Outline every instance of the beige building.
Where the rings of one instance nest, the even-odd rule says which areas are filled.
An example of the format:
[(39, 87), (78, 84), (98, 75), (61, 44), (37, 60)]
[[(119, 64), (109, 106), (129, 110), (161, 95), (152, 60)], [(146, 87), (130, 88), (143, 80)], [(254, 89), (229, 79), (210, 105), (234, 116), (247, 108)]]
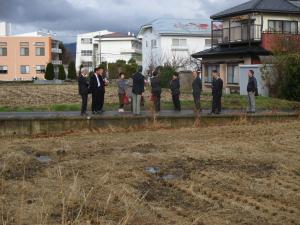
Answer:
[(56, 74), (58, 71), (58, 65), (63, 64), (59, 59), (59, 54), (61, 54), (61, 49), (59, 49), (59, 42), (51, 38), (51, 36), (32, 36), (21, 36), (0, 36), (0, 81), (27, 80), (32, 80), (33, 78), (44, 79), (44, 75), (46, 66), (50, 61), (54, 64)]

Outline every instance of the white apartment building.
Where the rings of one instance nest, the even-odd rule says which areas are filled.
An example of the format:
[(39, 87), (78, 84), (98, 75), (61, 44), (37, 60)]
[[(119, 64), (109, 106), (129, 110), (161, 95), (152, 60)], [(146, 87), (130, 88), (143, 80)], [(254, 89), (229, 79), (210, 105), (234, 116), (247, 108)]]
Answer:
[(7, 36), (11, 35), (11, 23), (6, 22), (4, 21), (0, 21), (0, 36)]
[(79, 71), (81, 65), (88, 67), (90, 71), (91, 70), (102, 62), (106, 62), (113, 63), (119, 60), (124, 60), (127, 62), (132, 58), (136, 59), (137, 63), (141, 63), (142, 46), (141, 41), (137, 39), (134, 35), (130, 33), (126, 34), (114, 32), (103, 30), (103, 31), (81, 34), (77, 36), (76, 61), (76, 67)]
[[(150, 67), (161, 66), (167, 62), (178, 61), (182, 62), (191, 57), (190, 55), (196, 52), (210, 48), (211, 44), (211, 33), (210, 22), (201, 20), (193, 19), (163, 18), (160, 18), (142, 26), (139, 31), (138, 38), (142, 39), (142, 64), (146, 74)], [(197, 68), (191, 68), (191, 65), (186, 65), (182, 70), (193, 69)]]

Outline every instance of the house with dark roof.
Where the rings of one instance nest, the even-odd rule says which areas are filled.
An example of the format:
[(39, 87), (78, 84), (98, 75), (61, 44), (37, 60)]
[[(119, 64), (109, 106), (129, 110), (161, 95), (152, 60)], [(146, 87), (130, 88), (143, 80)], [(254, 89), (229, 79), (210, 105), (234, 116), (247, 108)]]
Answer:
[(280, 40), (295, 40), (300, 42), (300, 0), (252, 0), (247, 2), (215, 14), (211, 16), (212, 40), (211, 48), (197, 53), (191, 54), (193, 58), (202, 59), (202, 75), (205, 86), (209, 87), (212, 80), (211, 74), (212, 70), (218, 70), (224, 81), (224, 87), (231, 90), (235, 89), (239, 90), (241, 76), (246, 76), (246, 74), (240, 74), (240, 66), (247, 65), (262, 64), (261, 59), (265, 56), (271, 55), (273, 50)]
[[(141, 26), (138, 34), (138, 38), (142, 39), (142, 56), (144, 73), (158, 66), (163, 65), (168, 62), (175, 63), (178, 65), (182, 65), (181, 70), (190, 69), (188, 63), (181, 63), (190, 59), (190, 55), (194, 52), (201, 51), (211, 47), (211, 34), (210, 21), (201, 19), (164, 18), (159, 18)], [(198, 65), (192, 65), (196, 67)]]

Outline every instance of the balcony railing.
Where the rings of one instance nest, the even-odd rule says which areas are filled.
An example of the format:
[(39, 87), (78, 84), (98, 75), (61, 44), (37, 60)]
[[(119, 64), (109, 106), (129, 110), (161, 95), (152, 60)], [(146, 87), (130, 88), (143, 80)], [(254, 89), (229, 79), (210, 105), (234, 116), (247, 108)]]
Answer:
[(61, 54), (62, 53), (62, 49), (56, 48), (52, 48), (51, 51), (53, 53)]
[(62, 61), (60, 60), (52, 60), (52, 64), (55, 65), (61, 65), (62, 63)]
[(261, 25), (253, 25), (247, 26), (249, 25), (245, 25), (243, 26), (238, 26), (227, 28), (213, 30), (213, 44), (215, 45), (222, 44), (226, 44), (244, 42), (249, 42), (261, 41), (262, 36), (261, 35)]

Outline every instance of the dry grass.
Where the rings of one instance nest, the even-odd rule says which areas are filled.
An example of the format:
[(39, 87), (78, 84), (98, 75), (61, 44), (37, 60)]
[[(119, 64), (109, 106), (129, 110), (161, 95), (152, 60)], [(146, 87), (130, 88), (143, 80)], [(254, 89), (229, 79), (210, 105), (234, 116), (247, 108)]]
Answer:
[[(223, 225), (227, 224), (280, 225), (299, 224), (300, 218), (300, 122), (269, 123), (252, 125), (245, 122), (229, 126), (198, 128), (185, 128), (173, 130), (151, 128), (147, 130), (139, 130), (109, 129), (91, 133), (84, 132), (60, 137), (51, 137), (2, 139), (0, 149), (0, 218), (1, 224), (13, 225), (18, 224), (52, 224), (151, 225), (175, 224), (180, 225)], [(39, 163), (35, 157), (41, 155), (48, 155), (52, 160), (48, 163)], [(144, 170), (148, 167), (159, 167), (157, 173), (149, 174)]]
[[(77, 84), (55, 85), (38, 85), (29, 84), (25, 85), (0, 85), (0, 106), (21, 107), (36, 106), (40, 106), (58, 104), (80, 104), (81, 100), (78, 94), (78, 88)], [(117, 88), (114, 86), (109, 86), (106, 90), (106, 103), (118, 103)], [(164, 91), (162, 95), (162, 101), (171, 101), (170, 95), (168, 91)], [(184, 94), (181, 99), (188, 100), (192, 100), (191, 94)], [(150, 91), (148, 87), (146, 90), (145, 97), (148, 101), (150, 98)]]

